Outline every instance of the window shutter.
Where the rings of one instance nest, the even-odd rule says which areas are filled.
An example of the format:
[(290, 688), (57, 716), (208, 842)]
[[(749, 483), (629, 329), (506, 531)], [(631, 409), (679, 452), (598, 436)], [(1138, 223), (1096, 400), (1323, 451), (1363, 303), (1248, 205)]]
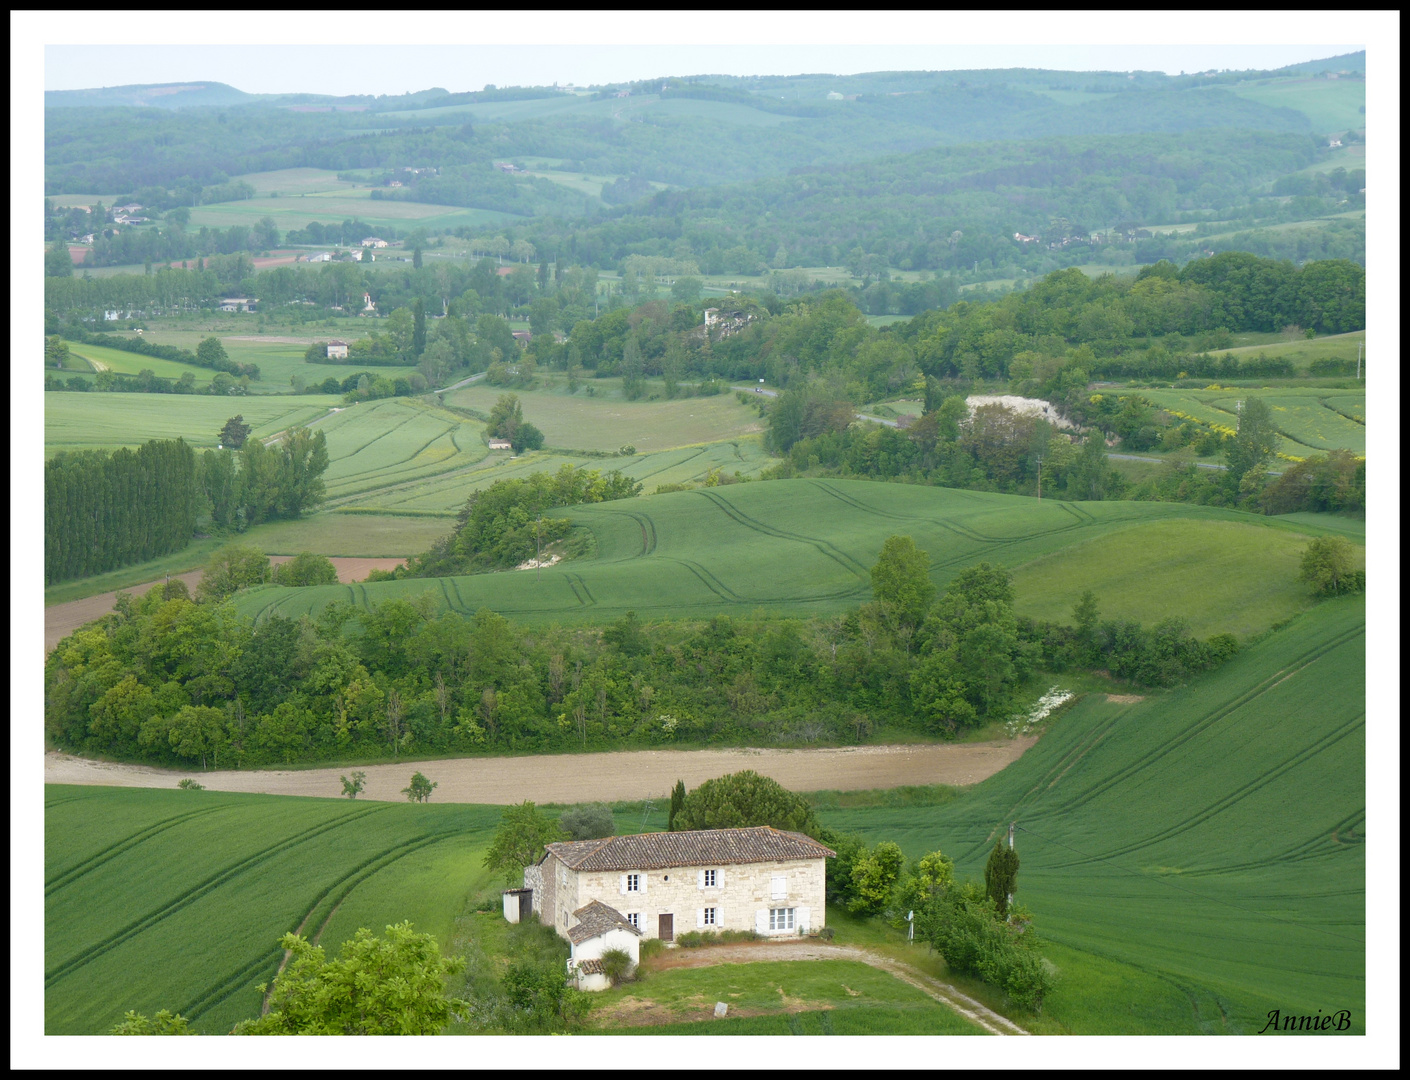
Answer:
[(627, 875), (621, 874), (619, 880), (619, 893), (622, 895), (626, 895), (627, 889)]
[(810, 908), (806, 907), (799, 907), (796, 911), (796, 926), (800, 933), (806, 933), (811, 929), (810, 922)]
[(705, 889), (705, 870), (702, 869), (697, 871), (698, 889)]
[(704, 908), (700, 909), (697, 909), (697, 916), (696, 925), (698, 929), (704, 926)]
[(773, 875), (771, 882), (771, 899), (785, 899), (787, 896), (787, 878), (783, 875)]
[(645, 895), (647, 888), (647, 881), (648, 875), (643, 872), (639, 874), (638, 880), (639, 890), (642, 895)]
[(755, 928), (758, 933), (767, 933), (769, 922), (769, 914), (767, 909), (759, 909), (756, 913), (756, 924)]

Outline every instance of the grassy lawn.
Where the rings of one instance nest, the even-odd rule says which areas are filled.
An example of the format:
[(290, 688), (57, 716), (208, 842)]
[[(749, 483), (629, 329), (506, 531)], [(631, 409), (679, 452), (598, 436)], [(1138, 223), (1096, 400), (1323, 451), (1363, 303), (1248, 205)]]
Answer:
[[(591, 1021), (601, 1033), (694, 1034), (984, 1034), (983, 1030), (927, 995), (887, 973), (857, 961), (819, 960), (728, 963), (710, 967), (654, 969), (648, 960), (643, 979), (596, 995)], [(730, 1014), (722, 1021), (712, 1019), (716, 1001), (728, 1005)]]

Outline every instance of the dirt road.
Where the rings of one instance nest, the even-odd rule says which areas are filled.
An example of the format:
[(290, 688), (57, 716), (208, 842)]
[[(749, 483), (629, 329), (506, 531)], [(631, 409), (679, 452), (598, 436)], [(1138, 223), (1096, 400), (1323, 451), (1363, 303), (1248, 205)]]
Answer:
[[(679, 778), (691, 788), (708, 779), (748, 768), (772, 777), (791, 790), (863, 790), (927, 784), (969, 785), (985, 779), (1018, 758), (1037, 738), (1028, 737), (998, 742), (956, 745), (876, 746), (810, 750), (748, 749), (689, 751), (640, 751), (569, 755), (452, 759), (364, 767), (367, 777), (364, 799), (399, 802), (413, 770), (439, 784), (432, 799), (442, 802), (506, 805), (524, 801), (567, 803), (664, 797)], [(183, 772), (146, 766), (98, 762), (49, 751), (45, 757), (45, 783), (173, 788), (179, 779), (190, 775), (212, 790), (337, 798), (341, 791), (340, 776), (351, 771), (349, 767), (333, 769)]]
[[(786, 943), (765, 942), (672, 950), (644, 964), (648, 970), (709, 966), (725, 963), (745, 963), (770, 961), (855, 960), (888, 972), (993, 1034), (1000, 1035), (1025, 1035), (1029, 1032), (948, 984), (926, 974), (897, 959), (856, 946), (837, 945), (807, 939)], [(649, 1015), (649, 1003), (640, 1003), (628, 998), (617, 1008), (620, 1015), (604, 1014), (601, 1018), (606, 1027), (675, 1022), (713, 1018), (713, 1003), (698, 1015)]]
[[(100, 617), (113, 609), (117, 590), (71, 602), (45, 607), (45, 647), (46, 655), (61, 640), (82, 626)], [(405, 561), (399, 558), (363, 558), (336, 557), (329, 559), (338, 570), (339, 580), (345, 584), (364, 580), (372, 569), (391, 569)], [(172, 576), (185, 582), (193, 593), (201, 578), (202, 571), (196, 570)], [(164, 583), (164, 579), (121, 590), (137, 596), (145, 595), (151, 588)], [(289, 555), (271, 555), (270, 561), (273, 566), (293, 558)]]

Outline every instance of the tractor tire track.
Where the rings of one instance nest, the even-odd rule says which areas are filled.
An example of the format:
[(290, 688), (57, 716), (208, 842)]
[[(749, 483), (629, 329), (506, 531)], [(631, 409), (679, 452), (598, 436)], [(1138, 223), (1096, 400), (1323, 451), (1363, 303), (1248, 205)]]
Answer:
[(269, 859), (327, 832), (361, 819), (386, 807), (374, 807), (360, 812), (344, 815), (285, 838), (232, 864), (202, 880), (172, 900), (121, 928), (63, 961), (45, 973), (45, 988), (50, 986), (104, 954), (134, 938), (217, 888)]
[(169, 829), (195, 818), (218, 811), (222, 807), (209, 807), (188, 812), (160, 821), (93, 854), (78, 864), (44, 881), (44, 894), (46, 898), (134, 847)]

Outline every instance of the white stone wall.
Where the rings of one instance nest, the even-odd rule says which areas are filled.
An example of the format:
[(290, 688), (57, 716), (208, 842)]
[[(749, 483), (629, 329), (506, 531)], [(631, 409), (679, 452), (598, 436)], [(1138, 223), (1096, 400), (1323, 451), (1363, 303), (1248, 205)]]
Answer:
[[(640, 872), (642, 889), (638, 892), (623, 892), (623, 872), (565, 872), (566, 883), (557, 889), (560, 899), (572, 898), (570, 912), (597, 899), (626, 915), (637, 914), (643, 937), (657, 937), (661, 913), (674, 915), (673, 935), (696, 930), (757, 930), (767, 936), (793, 936), (825, 925), (825, 860), (817, 859), (778, 863), (685, 867)], [(769, 909), (795, 908), (794, 930), (768, 930)], [(705, 869), (716, 869), (718, 883), (715, 887), (701, 887)], [(715, 924), (704, 924), (701, 917), (705, 908), (715, 908)], [(774, 896), (774, 878), (782, 878), (782, 895)], [(560, 934), (567, 934), (560, 915), (556, 925)]]
[(592, 959), (600, 959), (603, 953), (612, 949), (619, 949), (627, 953), (635, 965), (639, 960), (640, 937), (620, 927), (616, 927), (599, 936), (591, 938), (572, 946), (571, 955), (574, 962)]

